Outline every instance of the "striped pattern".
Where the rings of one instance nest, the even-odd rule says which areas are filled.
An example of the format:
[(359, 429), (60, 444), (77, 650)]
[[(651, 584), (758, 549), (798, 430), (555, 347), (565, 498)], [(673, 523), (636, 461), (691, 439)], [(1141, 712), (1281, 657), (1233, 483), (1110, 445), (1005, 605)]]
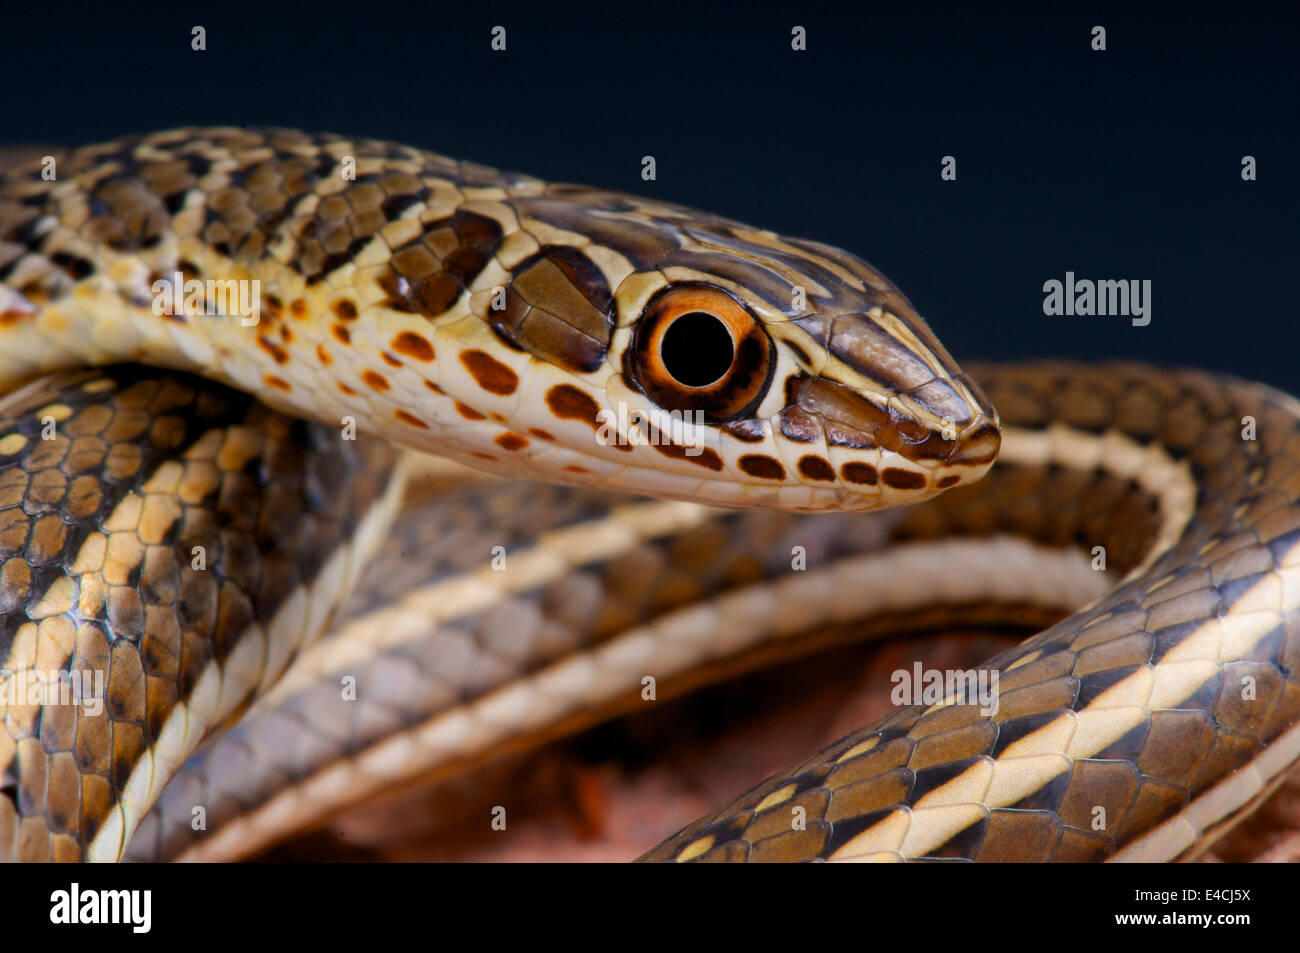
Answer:
[[(389, 473), (394, 455), (382, 442), (344, 443), (323, 427), (281, 417), (246, 396), (187, 376), (111, 367), (42, 381), (0, 402), (0, 668), (5, 675), (0, 736), (0, 858), (11, 860), (115, 859), (170, 774), (205, 737), (276, 680), (302, 647), (328, 623), (375, 537), (366, 517), (402, 487)], [(32, 685), (56, 686), (63, 677), (65, 696), (33, 693)], [(71, 699), (73, 678), (85, 677), (85, 699)]]

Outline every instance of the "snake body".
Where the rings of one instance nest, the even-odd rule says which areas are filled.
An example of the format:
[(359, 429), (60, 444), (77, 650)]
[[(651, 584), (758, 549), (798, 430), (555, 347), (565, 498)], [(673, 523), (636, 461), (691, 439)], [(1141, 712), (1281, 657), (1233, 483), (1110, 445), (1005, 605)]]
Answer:
[[(0, 405), (0, 658), (7, 673), (104, 672), (103, 710), (6, 696), (0, 743), (0, 855), (13, 859), (242, 856), (371, 794), (633, 706), (647, 674), (671, 691), (811, 645), (854, 625), (998, 617), (993, 605), (1077, 612), (986, 666), (1001, 677), (996, 712), (950, 697), (903, 707), (677, 834), (647, 860), (1172, 859), (1196, 851), (1278, 782), (1300, 752), (1300, 569), (1300, 406), (1271, 389), (1202, 373), (1052, 364), (959, 369), (903, 295), (870, 266), (842, 251), (663, 203), (511, 175), (394, 144), (280, 130), (188, 129), (122, 139), (14, 167), (0, 177), (0, 392), (13, 392)], [(407, 471), (390, 443), (504, 474), (585, 485), (587, 491), (472, 487), (424, 516), (444, 548), (392, 526)], [(393, 540), (430, 553), (428, 573), (370, 603), (317, 645), (367, 561)], [(252, 321), (214, 303), (212, 281), (256, 281), (262, 306)], [(510, 556), (501, 573), (473, 562), (497, 544)], [(172, 275), (200, 290), (158, 302)], [(338, 700), (347, 676), (378, 691)], [(650, 494), (661, 502), (610, 500), (608, 490)]]

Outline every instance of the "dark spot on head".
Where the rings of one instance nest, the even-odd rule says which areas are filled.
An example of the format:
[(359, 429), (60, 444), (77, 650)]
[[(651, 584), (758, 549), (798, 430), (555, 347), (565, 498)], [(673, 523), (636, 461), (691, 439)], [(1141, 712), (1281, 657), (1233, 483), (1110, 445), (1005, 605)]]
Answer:
[(441, 395), (445, 395), (445, 392), (437, 385), (428, 381), (423, 381), (426, 388), (435, 393)]
[(377, 391), (386, 391), (390, 389), (390, 385), (386, 378), (374, 371), (367, 369), (361, 375), (363, 380), (373, 389)]
[(898, 489), (919, 489), (925, 486), (926, 481), (924, 475), (913, 471), (892, 467), (883, 469), (882, 481), (888, 486)]
[(258, 339), (259, 346), (264, 350), (269, 353), (278, 364), (283, 364), (288, 362), (289, 358), (288, 352), (281, 346), (260, 335)]
[(394, 350), (411, 358), (426, 362), (434, 360), (435, 352), (431, 343), (418, 334), (408, 331), (403, 331), (394, 337), (391, 343)]
[(805, 455), (798, 461), (798, 468), (801, 474), (808, 479), (820, 481), (834, 481), (834, 472), (829, 462), (820, 456), (810, 455)]
[(782, 464), (777, 460), (769, 456), (757, 454), (749, 454), (741, 457), (739, 461), (740, 468), (748, 475), (763, 479), (774, 480), (785, 480), (786, 472)]
[(529, 433), (537, 438), (549, 441), (554, 441), (556, 438), (548, 432), (539, 428), (530, 428)]
[(495, 457), (489, 454), (476, 451), (471, 452), (471, 456), (481, 459), (494, 462), (497, 461)]
[(350, 345), (350, 331), (346, 326), (335, 323), (332, 327), (333, 334), (339, 342), (345, 345)]
[(338, 389), (343, 393), (352, 396), (356, 396), (357, 392), (349, 386), (339, 381), (337, 384)]
[(455, 405), (457, 411), (465, 418), (472, 421), (486, 420), (486, 416), (478, 411), (460, 402), (456, 402)]
[(512, 433), (504, 433), (499, 435), (495, 438), (495, 442), (504, 449), (510, 451), (517, 451), (525, 448), (529, 445), (529, 441), (525, 438), (519, 435)]
[(686, 449), (675, 444), (653, 444), (656, 450), (663, 455), (672, 459), (684, 460), (719, 473), (723, 468), (723, 462), (720, 456), (710, 448), (701, 448), (695, 453), (688, 453)]
[(428, 424), (413, 415), (402, 409), (397, 409), (395, 412), (396, 419), (413, 426), (423, 429), (429, 429)]
[(290, 383), (281, 378), (273, 375), (264, 375), (264, 380), (267, 385), (289, 393), (292, 389)]
[(322, 365), (328, 366), (332, 364), (332, 358), (322, 345), (318, 344), (316, 350), (318, 358)]
[(382, 358), (386, 363), (395, 368), (400, 368), (404, 366), (402, 362), (386, 351), (380, 353)]
[(597, 416), (599, 408), (595, 399), (575, 386), (564, 384), (551, 387), (546, 394), (546, 401), (552, 412), (559, 418), (577, 420), (590, 424), (594, 428), (598, 426)]
[(851, 483), (866, 485), (876, 485), (878, 481), (877, 469), (872, 465), (860, 462), (851, 462), (844, 465), (841, 469), (841, 475), (844, 480)]
[(336, 315), (342, 320), (347, 321), (351, 321), (356, 319), (358, 315), (357, 309), (354, 303), (347, 299), (341, 299), (333, 303), (332, 307)]
[(273, 294), (266, 294), (263, 298), (264, 302), (267, 306), (269, 312), (272, 317), (280, 317), (283, 311), (283, 304), (281, 299), (277, 296)]
[(562, 468), (566, 471), (581, 474), (587, 474), (592, 472), (586, 468), (574, 465), (567, 465)]
[(940, 488), (947, 488), (952, 486), (961, 481), (961, 476), (957, 474), (951, 474), (940, 479), (936, 485)]
[(290, 304), (290, 311), (293, 316), (298, 319), (302, 319), (307, 316), (308, 310), (306, 302), (301, 298), (295, 298)]
[(461, 353), (460, 360), (481, 387), (493, 394), (506, 395), (514, 393), (519, 383), (518, 375), (509, 367), (480, 350), (470, 350)]

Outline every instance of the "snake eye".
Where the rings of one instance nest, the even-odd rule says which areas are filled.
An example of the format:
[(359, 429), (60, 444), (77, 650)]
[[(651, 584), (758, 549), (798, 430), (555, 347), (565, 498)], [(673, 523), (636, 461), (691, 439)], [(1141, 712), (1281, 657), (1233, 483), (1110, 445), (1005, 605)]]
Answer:
[(647, 305), (635, 330), (627, 364), (629, 375), (653, 401), (666, 410), (703, 411), (707, 419), (717, 422), (734, 420), (753, 410), (761, 400), (772, 373), (773, 351), (770, 340), (755, 317), (729, 293), (707, 284), (677, 284), (661, 291)]
[(660, 338), (659, 357), (664, 370), (676, 381), (689, 387), (705, 387), (718, 381), (729, 371), (734, 360), (735, 348), (728, 326), (717, 316), (703, 311), (693, 311), (682, 315), (670, 323)]

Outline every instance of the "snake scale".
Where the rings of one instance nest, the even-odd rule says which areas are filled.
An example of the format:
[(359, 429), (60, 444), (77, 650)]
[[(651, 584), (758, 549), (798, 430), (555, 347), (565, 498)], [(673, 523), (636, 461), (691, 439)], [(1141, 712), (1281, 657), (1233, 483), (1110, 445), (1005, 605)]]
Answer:
[[(0, 856), (10, 860), (220, 859), (246, 856), (393, 786), (447, 773), (641, 705), (647, 678), (669, 696), (711, 679), (864, 633), (973, 620), (994, 624), (1039, 610), (1060, 621), (981, 668), (998, 676), (993, 709), (948, 690), (909, 702), (684, 829), (645, 856), (651, 860), (1169, 860), (1193, 855), (1276, 786), (1300, 753), (1300, 406), (1270, 388), (1194, 371), (1052, 363), (959, 368), (900, 291), (850, 253), (657, 201), (509, 174), (392, 143), (274, 129), (210, 128), (135, 136), (16, 163), (0, 174), (0, 714)], [(419, 450), (515, 480), (480, 480), (400, 509)], [(231, 307), (247, 287), (256, 308)]]

